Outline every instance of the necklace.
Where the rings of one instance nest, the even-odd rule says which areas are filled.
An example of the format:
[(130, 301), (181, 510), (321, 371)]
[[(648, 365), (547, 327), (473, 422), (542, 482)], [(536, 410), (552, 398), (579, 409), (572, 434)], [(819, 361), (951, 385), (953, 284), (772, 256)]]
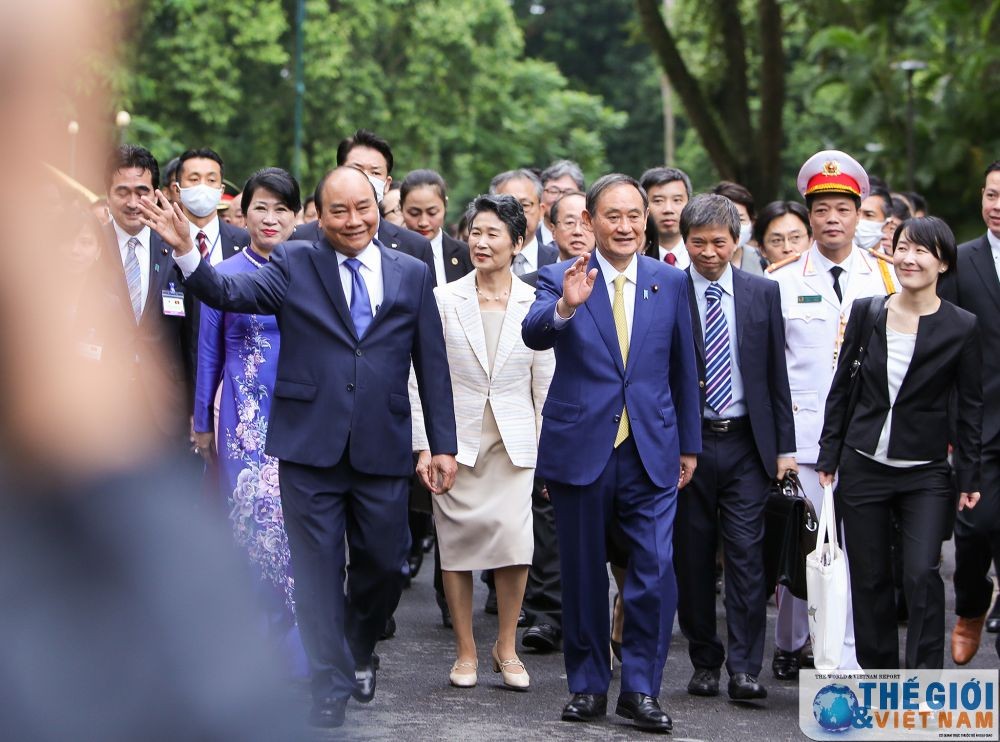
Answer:
[(256, 251), (252, 250), (250, 246), (249, 246), (243, 250), (242, 253), (255, 267), (260, 268), (269, 261), (269, 259), (259, 255)]
[(501, 294), (496, 296), (490, 296), (481, 291), (478, 285), (478, 277), (475, 280), (475, 289), (477, 294), (487, 300), (494, 301), (502, 301), (507, 298), (510, 292), (510, 288), (509, 288)]

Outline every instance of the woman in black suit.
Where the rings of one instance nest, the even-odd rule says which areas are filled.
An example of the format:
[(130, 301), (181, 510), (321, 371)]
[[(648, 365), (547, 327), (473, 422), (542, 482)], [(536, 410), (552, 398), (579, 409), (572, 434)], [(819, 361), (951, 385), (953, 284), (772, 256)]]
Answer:
[[(937, 279), (954, 268), (957, 256), (953, 233), (941, 219), (927, 217), (909, 220), (898, 227), (893, 238), (893, 262), (902, 290), (893, 297), (861, 299), (854, 303), (827, 403), (817, 468), (823, 485), (831, 483), (840, 469), (835, 499), (838, 517), (842, 519), (851, 580), (858, 662), (866, 669), (899, 667), (895, 598), (890, 560), (891, 514), (896, 513), (903, 537), (903, 586), (909, 612), (904, 668), (942, 668), (944, 655), (945, 592), (939, 569), (941, 544), (949, 537), (955, 511), (955, 486), (947, 457), (949, 442), (954, 444), (953, 460), (959, 493), (958, 510), (978, 503), (982, 409), (981, 350), (976, 317), (937, 296)], [(950, 435), (949, 402), (957, 400), (956, 435)], [(852, 383), (858, 384), (854, 409), (848, 411)], [(862, 337), (864, 326), (874, 327), (869, 337)], [(874, 325), (864, 317), (874, 312)]]
[(436, 284), (441, 286), (464, 276), (473, 270), (468, 244), (454, 239), (443, 231), (448, 201), (445, 180), (434, 170), (421, 169), (412, 171), (403, 179), (400, 191), (400, 202), (404, 223), (407, 228), (420, 234), (431, 242), (435, 262)]

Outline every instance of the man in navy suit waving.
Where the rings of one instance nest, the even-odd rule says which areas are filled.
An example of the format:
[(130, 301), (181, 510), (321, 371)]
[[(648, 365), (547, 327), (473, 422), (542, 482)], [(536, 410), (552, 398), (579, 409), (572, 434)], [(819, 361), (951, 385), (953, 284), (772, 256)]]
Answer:
[[(794, 424), (784, 351), (785, 340), (778, 286), (774, 282), (734, 269), (730, 263), (740, 232), (740, 217), (732, 201), (722, 195), (695, 196), (680, 213), (680, 230), (691, 259), (689, 274), (695, 343), (700, 377), (703, 448), (692, 484), (678, 498), (675, 561), (679, 593), (678, 616), (695, 670), (687, 689), (692, 695), (713, 696), (719, 693), (720, 668), (725, 657), (730, 677), (727, 691), (733, 700), (748, 701), (766, 698), (766, 690), (758, 680), (763, 655), (766, 625), (766, 588), (762, 565), (765, 509), (769, 481), (796, 470)], [(728, 648), (725, 652), (716, 632), (715, 559), (720, 528), (725, 547), (725, 596)]]
[[(433, 461), (421, 475), (432, 493), (450, 489), (457, 467), (454, 457), (457, 447), (451, 385), (441, 325), (433, 294), (434, 276), (420, 260), (380, 246), (374, 237), (379, 221), (375, 192), (362, 170), (339, 166), (321, 182), (323, 235), (316, 243), (290, 242), (278, 247), (267, 265), (253, 273), (221, 276), (194, 250), (180, 211), (161, 198), (142, 200), (146, 223), (163, 232), (190, 291), (209, 305), (227, 311), (276, 315), (283, 336), (265, 451), (279, 460), (281, 498), (294, 570), (297, 617), (312, 671), (313, 725), (340, 726), (348, 697), (368, 703), (375, 691), (374, 645), (400, 597), (409, 545), (408, 514), (408, 476), (412, 471), (410, 408), (407, 387), (411, 359), (420, 385)], [(344, 596), (345, 533), (351, 556)]]
[(558, 365), (544, 406), (537, 472), (546, 482), (555, 510), (562, 576), (564, 653), (571, 699), (561, 714), (566, 721), (592, 721), (605, 715), (610, 675), (606, 540), (612, 525), (624, 536), (628, 560), (623, 599), (625, 608), (621, 689), (616, 711), (644, 730), (664, 732), (673, 728), (671, 718), (659, 707), (658, 698), (676, 607), (676, 585), (672, 561), (672, 530), (678, 490), (689, 482), (702, 446), (697, 375), (686, 275), (641, 254), (648, 211), (647, 195), (632, 177), (613, 173), (596, 181), (589, 191), (583, 218), (596, 237), (596, 253), (540, 269), (534, 303), (523, 323), (524, 343), (536, 350), (554, 348)]

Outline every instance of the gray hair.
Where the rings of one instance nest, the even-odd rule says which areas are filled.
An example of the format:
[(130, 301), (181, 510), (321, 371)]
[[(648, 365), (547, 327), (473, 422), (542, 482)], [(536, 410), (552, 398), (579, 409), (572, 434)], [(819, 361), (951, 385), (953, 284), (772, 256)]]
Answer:
[(574, 191), (562, 195), (551, 205), (549, 215), (554, 225), (558, 220), (558, 214), (564, 199), (571, 197), (578, 196), (586, 199), (586, 194), (581, 191)]
[(680, 229), (683, 240), (687, 240), (689, 234), (692, 229), (706, 227), (722, 227), (727, 229), (734, 240), (738, 241), (740, 234), (740, 215), (734, 203), (727, 197), (715, 194), (702, 194), (693, 198), (683, 209), (680, 216)]
[(551, 181), (567, 176), (573, 180), (579, 191), (585, 190), (585, 181), (581, 168), (576, 162), (565, 159), (561, 159), (554, 162), (540, 174), (543, 185)]
[(643, 173), (640, 179), (643, 188), (647, 191), (653, 187), (664, 185), (671, 182), (680, 181), (684, 183), (689, 200), (692, 195), (692, 185), (689, 176), (683, 171), (679, 169), (670, 167), (655, 167), (647, 170)]
[(648, 198), (645, 189), (631, 176), (619, 173), (614, 173), (603, 176), (593, 183), (586, 195), (586, 207), (589, 214), (594, 214), (600, 197), (606, 190), (619, 185), (629, 185), (635, 188), (640, 194), (644, 209), (648, 208)]
[(534, 172), (528, 169), (523, 168), (503, 172), (497, 175), (491, 180), (489, 188), (489, 193), (493, 195), (497, 194), (498, 189), (507, 183), (516, 180), (522, 179), (527, 180), (532, 183), (535, 188), (537, 197), (540, 203), (542, 198), (543, 190), (543, 186), (542, 182)]

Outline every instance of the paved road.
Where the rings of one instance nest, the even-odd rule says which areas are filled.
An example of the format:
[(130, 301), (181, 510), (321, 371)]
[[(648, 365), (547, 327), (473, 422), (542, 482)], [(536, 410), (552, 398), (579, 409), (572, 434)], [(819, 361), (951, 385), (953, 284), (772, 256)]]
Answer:
[[(422, 570), (412, 587), (404, 593), (397, 615), (399, 626), (396, 638), (378, 644), (382, 662), (375, 701), (365, 707), (350, 701), (345, 727), (332, 732), (314, 731), (310, 737), (318, 742), (333, 739), (368, 740), (475, 740), (513, 742), (520, 740), (622, 740), (648, 737), (612, 713), (619, 685), (617, 666), (609, 695), (610, 712), (605, 722), (593, 724), (572, 724), (559, 721), (561, 707), (569, 699), (561, 654), (542, 655), (522, 654), (532, 681), (530, 693), (508, 692), (489, 668), (489, 651), (495, 636), (495, 617), (482, 612), (486, 587), (476, 580), (475, 632), (479, 643), (480, 685), (473, 689), (455, 689), (446, 680), (453, 658), (452, 633), (441, 626), (429, 570)], [(777, 682), (770, 674), (775, 613), (772, 605), (768, 613), (768, 639), (761, 679), (768, 689), (769, 699), (757, 705), (734, 705), (725, 695), (726, 674), (722, 672), (722, 695), (716, 698), (694, 698), (684, 691), (691, 672), (686, 642), (676, 625), (659, 701), (674, 720), (674, 740), (738, 741), (749, 740), (806, 740), (797, 723), (797, 684)], [(948, 633), (954, 625), (950, 581), (953, 570), (953, 550), (950, 543), (945, 548), (944, 574), (949, 598)], [(997, 657), (990, 634), (971, 667), (997, 667)], [(720, 632), (724, 631), (722, 600), (718, 600)]]

